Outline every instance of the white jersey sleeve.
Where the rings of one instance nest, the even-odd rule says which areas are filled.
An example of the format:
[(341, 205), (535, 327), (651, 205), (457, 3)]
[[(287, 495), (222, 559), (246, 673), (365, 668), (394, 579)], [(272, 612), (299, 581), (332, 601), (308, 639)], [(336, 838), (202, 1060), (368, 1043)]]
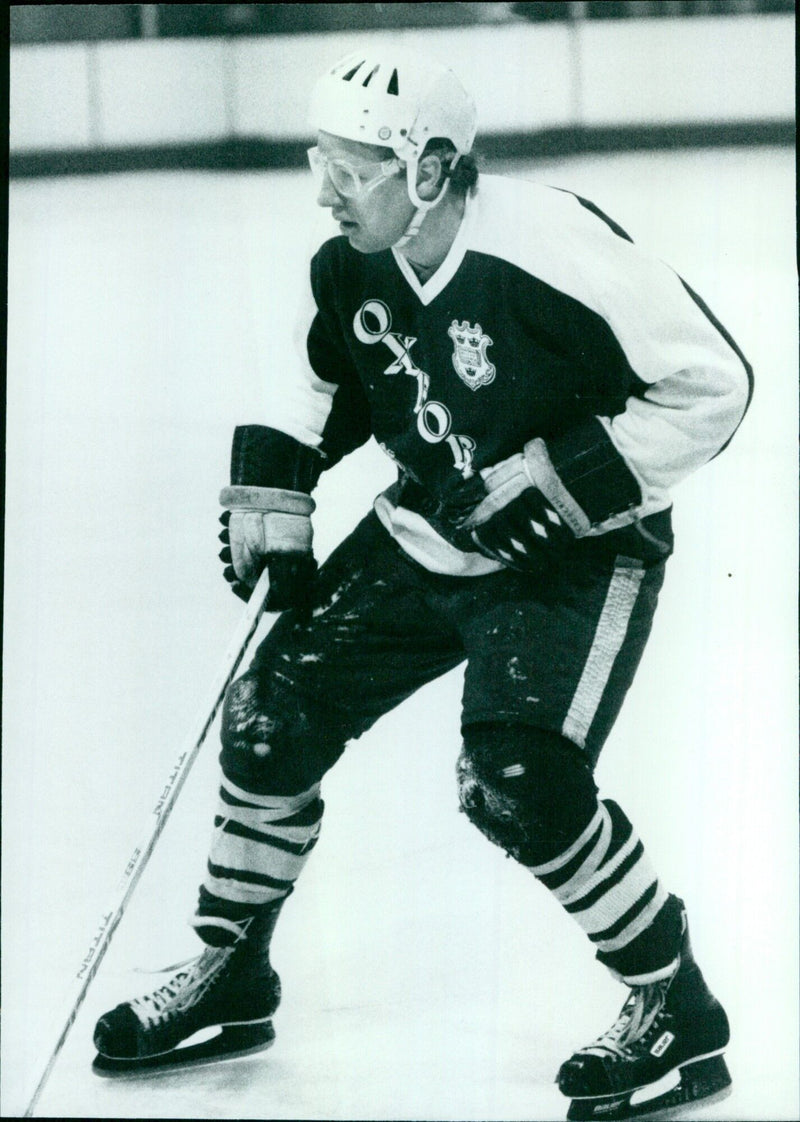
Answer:
[[(526, 194), (526, 212), (507, 216), (504, 256), (597, 313), (607, 322), (638, 379), (645, 385), (641, 394), (629, 396), (625, 409), (613, 417), (598, 417), (612, 443), (639, 484), (643, 498), (641, 509), (623, 516), (625, 522), (669, 505), (671, 487), (718, 453), (734, 434), (748, 405), (752, 374), (740, 352), (711, 314), (671, 268), (644, 253), (595, 208), (567, 192), (535, 187)], [(621, 522), (618, 515), (594, 530), (604, 531)]]

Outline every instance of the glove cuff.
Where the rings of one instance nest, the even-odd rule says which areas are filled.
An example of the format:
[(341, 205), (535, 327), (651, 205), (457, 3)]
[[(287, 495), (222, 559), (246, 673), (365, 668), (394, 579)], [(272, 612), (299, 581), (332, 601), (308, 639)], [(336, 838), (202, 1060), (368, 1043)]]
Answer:
[(258, 425), (236, 426), (232, 443), (230, 480), (233, 485), (251, 485), (311, 493), (317, 483), (325, 464), (325, 455), (315, 448), (302, 444), (292, 436), (267, 426)]
[(459, 527), (470, 530), (485, 524), (531, 487), (535, 488), (553, 509), (576, 538), (581, 538), (613, 516), (638, 506), (642, 501), (641, 488), (600, 421), (596, 417), (582, 426), (547, 442), (541, 438), (530, 439), (522, 451), (491, 467), (482, 470), (480, 474), (487, 493)]
[(539, 438), (530, 441), (524, 448), (525, 469), (533, 485), (537, 487), (577, 537), (581, 537), (611, 517), (641, 504), (642, 496), (640, 485), (599, 420), (594, 418), (583, 425), (547, 442)]
[(309, 516), (315, 509), (316, 505), (313, 499), (306, 493), (278, 488), (238, 485), (232, 485), (222, 488), (219, 499), (222, 506), (233, 510), (291, 514)]

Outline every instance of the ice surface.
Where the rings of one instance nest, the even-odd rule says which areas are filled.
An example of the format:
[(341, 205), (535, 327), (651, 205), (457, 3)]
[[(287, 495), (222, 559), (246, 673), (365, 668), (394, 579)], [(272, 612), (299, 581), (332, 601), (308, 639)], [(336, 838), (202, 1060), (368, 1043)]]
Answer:
[[(220, 579), (216, 520), (233, 424), (267, 420), (267, 403), (290, 359), (291, 290), (300, 280), (311, 199), (304, 176), (285, 174), (144, 174), (11, 184), (3, 810), (3, 1114), (23, 1111), (69, 1011), (73, 976), (207, 691), (242, 608)], [(108, 1006), (157, 984), (134, 968), (157, 968), (193, 954), (196, 942), (186, 923), (203, 869), (215, 798), (216, 734), (209, 738), (38, 1103), (38, 1113), (60, 1117), (558, 1119), (566, 1108), (552, 1082), (560, 1061), (610, 1024), (625, 993), (595, 964), (583, 936), (532, 878), (485, 841), (457, 812), (455, 786), (460, 680), (458, 671), (425, 689), (356, 743), (326, 780), (323, 836), (277, 929), (274, 959), (285, 983), (276, 1045), (263, 1056), (133, 1084), (100, 1080), (90, 1073), (92, 1024)], [(596, 157), (512, 169), (584, 193), (684, 275), (733, 333), (757, 370), (754, 406), (729, 451), (681, 486), (676, 496), (677, 548), (642, 669), (600, 763), (598, 781), (627, 808), (664, 879), (689, 905), (696, 956), (731, 1014), (733, 1096), (702, 1115), (710, 1120), (798, 1118), (795, 543), (796, 319), (793, 152), (765, 149)], [(370, 445), (322, 481), (316, 518), (318, 554), (325, 556), (393, 474), (392, 464)]]

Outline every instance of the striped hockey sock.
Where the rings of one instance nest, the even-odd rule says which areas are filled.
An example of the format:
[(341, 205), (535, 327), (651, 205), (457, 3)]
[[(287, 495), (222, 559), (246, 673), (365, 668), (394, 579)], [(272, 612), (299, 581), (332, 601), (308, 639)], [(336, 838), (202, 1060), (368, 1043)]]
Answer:
[(319, 795), (319, 783), (297, 795), (258, 795), (247, 792), (223, 776), (219, 793), (220, 799), (198, 914), (192, 921), (196, 927), (206, 927), (210, 923), (233, 930), (238, 918), (257, 908), (282, 900), (292, 892), (294, 885), (318, 839), (324, 805)]
[(597, 950), (597, 957), (621, 977), (665, 969), (674, 959), (680, 937), (680, 926), (673, 931), (672, 908), (663, 906), (674, 899), (662, 886), (633, 827), (619, 806), (611, 800), (599, 801), (597, 812), (581, 835), (556, 858), (531, 870), (581, 926)]

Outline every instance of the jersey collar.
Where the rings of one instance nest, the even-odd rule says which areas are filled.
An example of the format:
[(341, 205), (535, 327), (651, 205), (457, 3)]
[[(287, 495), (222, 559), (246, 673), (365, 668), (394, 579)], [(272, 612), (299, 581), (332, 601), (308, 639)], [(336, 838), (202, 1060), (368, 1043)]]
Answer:
[(469, 235), (475, 208), (475, 198), (468, 193), (465, 203), (465, 208), (458, 231), (445, 258), (434, 273), (422, 284), (404, 254), (393, 247), (392, 252), (398, 267), (409, 286), (423, 305), (427, 306), (442, 292), (458, 270), (468, 247)]

